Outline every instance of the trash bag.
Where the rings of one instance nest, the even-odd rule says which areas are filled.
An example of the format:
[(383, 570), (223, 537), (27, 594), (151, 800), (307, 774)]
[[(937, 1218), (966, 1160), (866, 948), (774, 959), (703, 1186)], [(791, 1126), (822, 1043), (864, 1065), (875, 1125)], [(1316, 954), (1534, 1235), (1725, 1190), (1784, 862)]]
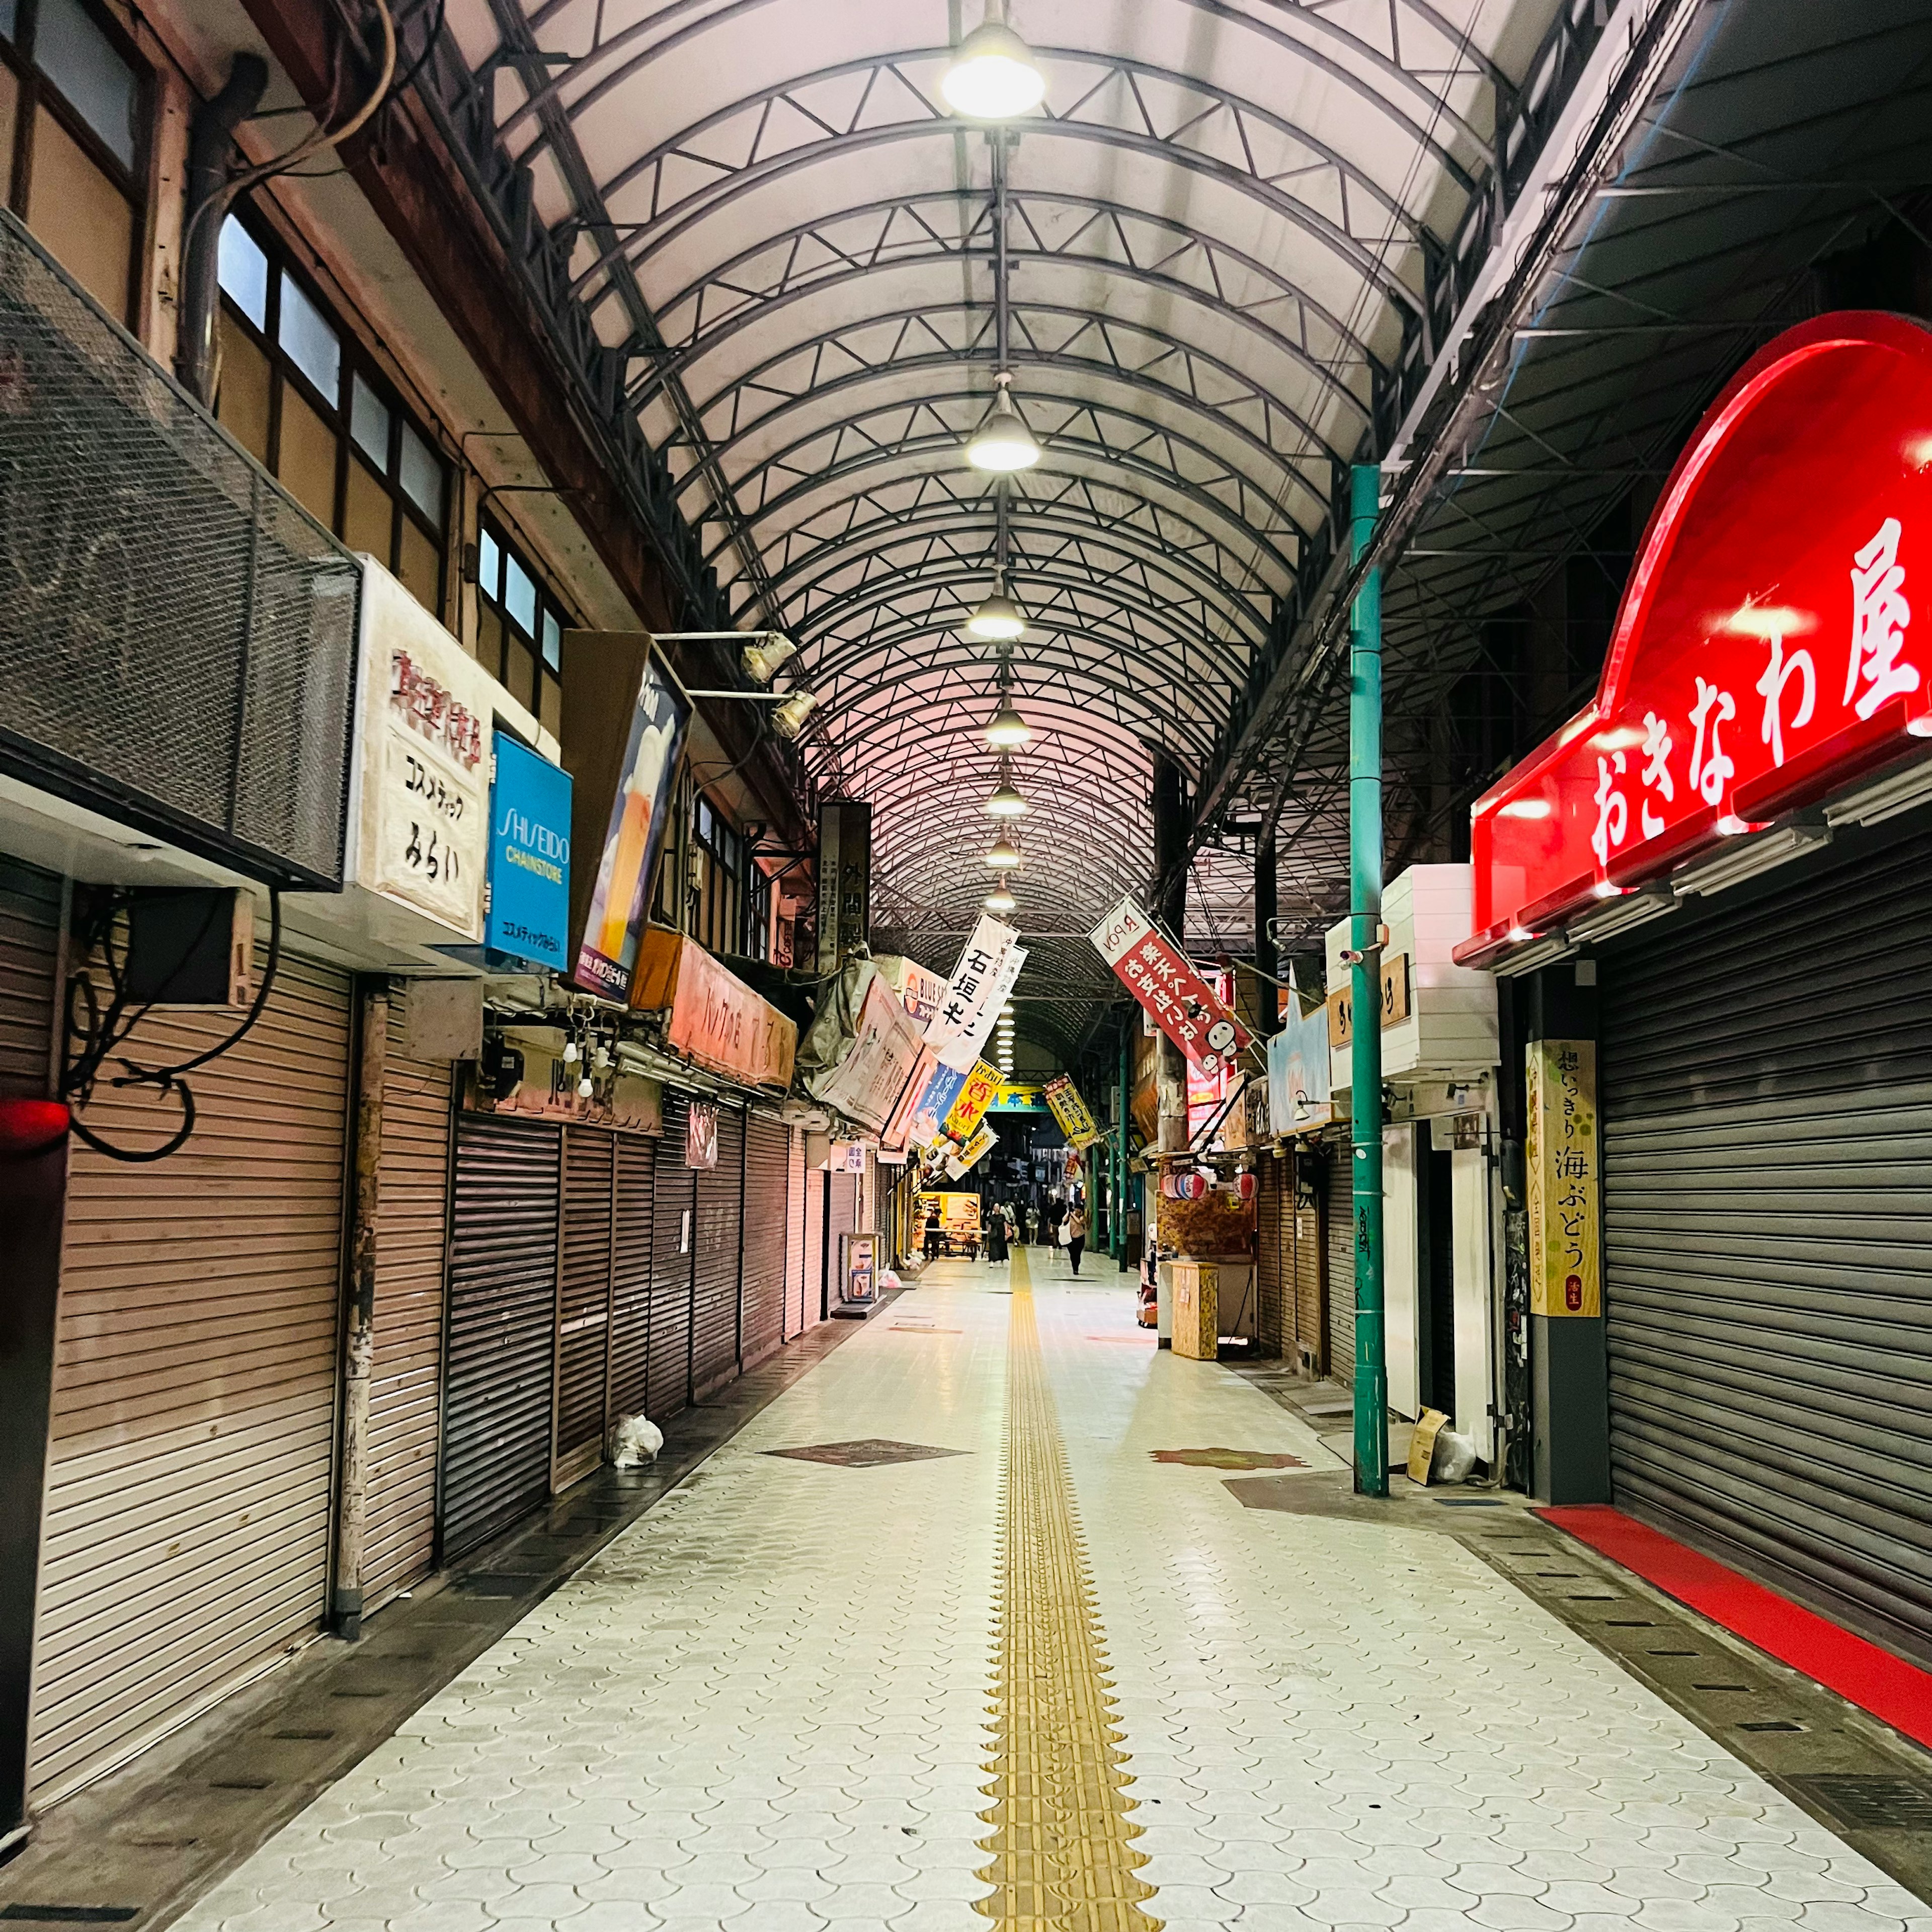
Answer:
[(1459, 1484), (1466, 1480), (1473, 1470), (1478, 1456), (1473, 1438), (1445, 1427), (1437, 1432), (1430, 1471), (1430, 1480), (1433, 1483)]
[(617, 1468), (633, 1468), (653, 1462), (662, 1449), (664, 1437), (661, 1429), (643, 1414), (620, 1416), (611, 1426), (608, 1460)]
[(881, 1270), (878, 1277), (878, 1287), (880, 1292), (890, 1292), (900, 1289), (904, 1284), (896, 1270), (888, 1268)]

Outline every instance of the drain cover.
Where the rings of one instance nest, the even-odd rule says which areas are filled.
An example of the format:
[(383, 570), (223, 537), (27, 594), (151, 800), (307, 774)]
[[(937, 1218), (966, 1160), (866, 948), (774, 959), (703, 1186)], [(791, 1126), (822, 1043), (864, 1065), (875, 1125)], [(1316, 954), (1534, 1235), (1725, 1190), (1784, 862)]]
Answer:
[(14, 1902), (0, 1909), (0, 1920), (52, 1924), (102, 1924), (125, 1923), (140, 1916), (142, 1907), (94, 1906)]
[(1876, 1774), (1819, 1774), (1790, 1779), (1792, 1788), (1852, 1829), (1932, 1830), (1932, 1786), (1910, 1778)]

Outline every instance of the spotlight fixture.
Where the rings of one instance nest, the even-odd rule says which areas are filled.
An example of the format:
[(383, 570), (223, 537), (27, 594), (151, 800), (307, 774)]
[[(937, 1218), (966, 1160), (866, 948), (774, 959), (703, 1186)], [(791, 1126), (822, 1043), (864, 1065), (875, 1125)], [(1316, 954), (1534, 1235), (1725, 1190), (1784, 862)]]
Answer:
[(998, 641), (1010, 641), (1020, 637), (1026, 626), (1023, 612), (1006, 592), (1003, 580), (994, 592), (982, 601), (968, 616), (964, 627), (970, 635), (976, 638)]
[(1003, 834), (983, 856), (983, 862), (988, 867), (1004, 874), (1017, 868), (1022, 862), (1022, 855), (1009, 837)]
[(1004, 22), (989, 18), (964, 38), (940, 82), (941, 95), (956, 112), (974, 120), (1002, 122), (1032, 111), (1044, 98), (1046, 80), (1026, 44)]
[(968, 442), (965, 454), (974, 466), (995, 473), (1010, 473), (1030, 468), (1040, 459), (1040, 447), (1015, 406), (1010, 392), (1011, 374), (1002, 369), (994, 377), (999, 390), (993, 405)]
[(741, 664), (747, 676), (759, 686), (768, 686), (779, 668), (798, 654), (798, 646), (778, 632), (767, 632), (744, 647), (741, 652)]
[(787, 740), (795, 740), (800, 736), (811, 713), (820, 701), (817, 694), (811, 691), (797, 691), (774, 707), (770, 718), (775, 734)]

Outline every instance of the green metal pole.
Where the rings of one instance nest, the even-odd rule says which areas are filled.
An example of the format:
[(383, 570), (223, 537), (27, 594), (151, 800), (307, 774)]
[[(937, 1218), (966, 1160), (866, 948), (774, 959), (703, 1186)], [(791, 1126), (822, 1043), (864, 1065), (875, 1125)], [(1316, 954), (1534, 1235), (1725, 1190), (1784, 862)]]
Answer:
[[(1388, 1495), (1388, 1386), (1384, 1329), (1380, 946), (1383, 886), (1382, 588), (1378, 569), (1364, 577), (1351, 614), (1350, 792), (1352, 1003), (1351, 1106), (1356, 1352), (1354, 1390), (1354, 1487), (1359, 1493), (1383, 1498)], [(1354, 465), (1352, 476), (1352, 557), (1359, 562), (1372, 538), (1378, 508), (1379, 470), (1376, 465)]]

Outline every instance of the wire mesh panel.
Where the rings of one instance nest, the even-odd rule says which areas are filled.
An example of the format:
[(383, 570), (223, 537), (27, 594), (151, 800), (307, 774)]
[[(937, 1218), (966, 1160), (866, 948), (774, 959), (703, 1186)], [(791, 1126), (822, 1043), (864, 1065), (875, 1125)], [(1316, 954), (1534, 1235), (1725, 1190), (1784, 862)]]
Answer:
[(0, 765), (30, 782), (268, 878), (332, 886), (341, 880), (360, 579), (356, 560), (271, 478), (40, 250), (15, 219), (0, 211), (0, 677), (8, 697), (0, 722)]

